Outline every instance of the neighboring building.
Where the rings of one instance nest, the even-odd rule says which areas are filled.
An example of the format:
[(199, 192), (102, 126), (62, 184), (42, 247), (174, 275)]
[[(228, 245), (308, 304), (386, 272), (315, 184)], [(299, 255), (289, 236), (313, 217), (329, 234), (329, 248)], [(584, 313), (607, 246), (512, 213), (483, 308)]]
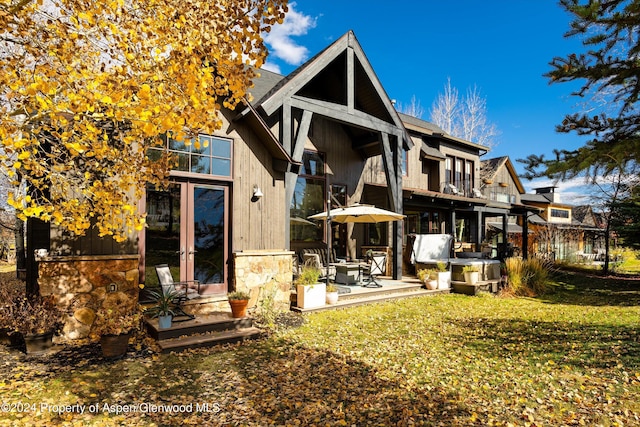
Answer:
[(604, 246), (604, 228), (590, 206), (574, 206), (562, 202), (556, 186), (535, 188), (535, 194), (528, 194), (522, 195), (523, 202), (540, 209), (539, 214), (529, 216), (528, 220), (529, 226), (533, 232), (531, 251), (541, 256), (548, 257), (559, 260), (569, 260), (574, 261), (584, 255), (594, 254), (597, 259)]
[[(494, 202), (510, 205), (510, 213), (505, 224), (498, 218), (489, 218), (485, 224), (486, 240), (492, 248), (497, 248), (506, 243), (503, 253), (498, 255), (508, 256), (517, 255), (527, 256), (528, 250), (528, 239), (530, 234), (528, 229), (524, 233), (521, 225), (523, 222), (522, 218), (528, 215), (533, 211), (537, 212), (536, 208), (524, 205), (522, 198), (525, 194), (525, 190), (509, 157), (505, 156), (496, 158), (486, 159), (481, 162), (481, 188), (488, 198)], [(506, 225), (506, 240), (503, 231)]]

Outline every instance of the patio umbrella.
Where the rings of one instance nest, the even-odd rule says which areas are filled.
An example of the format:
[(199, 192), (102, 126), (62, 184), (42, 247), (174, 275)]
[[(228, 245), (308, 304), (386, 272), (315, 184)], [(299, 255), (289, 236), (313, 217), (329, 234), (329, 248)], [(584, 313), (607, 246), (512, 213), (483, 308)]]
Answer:
[[(324, 212), (307, 217), (314, 220), (326, 220), (327, 224), (327, 230), (330, 230), (332, 221), (339, 223), (376, 223), (402, 220), (405, 216), (391, 211), (386, 210), (370, 205), (355, 204), (351, 206), (331, 209), (328, 214)], [(327, 247), (327, 260), (330, 260), (331, 234), (332, 233), (328, 232)], [(327, 273), (327, 285), (329, 281)]]
[(297, 217), (291, 217), (290, 222), (295, 224), (298, 225), (309, 225), (316, 226), (316, 223), (314, 223), (310, 221), (303, 218)]
[[(332, 209), (330, 212), (330, 219), (335, 222), (342, 223), (376, 223), (402, 220), (406, 216), (391, 211), (385, 210), (371, 205), (356, 204), (347, 207)], [(317, 220), (323, 220), (327, 218), (327, 211), (307, 217), (310, 219)]]

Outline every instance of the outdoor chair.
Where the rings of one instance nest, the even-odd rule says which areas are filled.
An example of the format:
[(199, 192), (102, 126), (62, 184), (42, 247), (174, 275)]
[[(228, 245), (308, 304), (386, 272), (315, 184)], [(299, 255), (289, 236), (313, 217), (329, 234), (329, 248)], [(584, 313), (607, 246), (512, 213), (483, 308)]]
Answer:
[[(173, 309), (174, 313), (174, 322), (179, 321), (192, 320), (196, 316), (185, 312), (182, 306), (186, 301), (199, 297), (199, 290), (200, 284), (198, 280), (190, 281), (186, 281), (174, 282), (170, 269), (168, 264), (155, 265), (155, 268), (162, 291), (166, 295), (172, 293), (178, 294), (173, 301), (175, 305)], [(175, 320), (176, 317), (186, 317), (183, 319)]]
[(385, 273), (386, 269), (386, 253), (373, 253), (372, 255), (371, 262), (368, 266), (368, 270), (364, 273), (368, 275), (368, 279), (363, 285), (363, 287), (374, 288), (383, 287), (376, 279), (377, 276)]
[(335, 254), (332, 250), (331, 256), (331, 260), (327, 263), (326, 254), (326, 249), (304, 249), (302, 255), (303, 265), (313, 266), (319, 269), (321, 273), (321, 278), (326, 278), (328, 274), (330, 279), (335, 278), (335, 266), (331, 264), (335, 263)]

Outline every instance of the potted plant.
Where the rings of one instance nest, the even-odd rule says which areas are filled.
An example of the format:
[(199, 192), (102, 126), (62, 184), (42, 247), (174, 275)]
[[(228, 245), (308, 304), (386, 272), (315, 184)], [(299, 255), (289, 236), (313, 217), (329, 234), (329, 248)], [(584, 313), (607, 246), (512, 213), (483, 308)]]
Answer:
[(230, 293), (227, 295), (232, 312), (232, 318), (241, 318), (247, 316), (247, 307), (250, 296), (248, 292), (236, 291)]
[(109, 358), (114, 358), (123, 356), (126, 352), (130, 338), (133, 332), (139, 328), (141, 317), (140, 313), (136, 310), (126, 311), (121, 311), (111, 308), (103, 308), (97, 311), (94, 323), (94, 331), (100, 336), (100, 340), (103, 356)]
[(438, 289), (449, 289), (451, 285), (451, 272), (448, 267), (446, 263), (441, 261), (436, 263), (436, 267), (438, 279)]
[(326, 286), (326, 303), (329, 304), (336, 304), (339, 298), (338, 287), (331, 283), (327, 285)]
[(152, 317), (157, 317), (158, 321), (159, 329), (171, 329), (172, 319), (175, 314), (173, 310), (174, 305), (174, 301), (179, 295), (177, 291), (164, 292), (161, 288), (157, 290), (150, 290), (149, 293), (155, 302), (155, 306), (151, 307), (144, 312)]
[(434, 290), (438, 288), (438, 274), (437, 270), (433, 269), (420, 269), (417, 274), (418, 279), (424, 284), (426, 288), (430, 290)]
[(28, 298), (24, 295), (15, 295), (13, 299), (4, 307), (5, 315), (10, 316), (9, 328), (13, 331), (22, 335), (25, 345), (25, 352), (29, 354), (40, 354), (49, 350), (53, 345), (52, 337), (61, 327), (64, 314), (62, 310), (56, 305), (52, 296), (45, 297), (39, 296)]
[(326, 284), (318, 282), (321, 274), (320, 270), (316, 267), (312, 265), (304, 265), (298, 277), (295, 282), (297, 297), (297, 306), (300, 308), (312, 308), (324, 306), (326, 302)]
[(473, 285), (478, 282), (479, 278), (479, 267), (474, 265), (468, 265), (463, 267), (463, 273), (465, 280), (467, 284)]

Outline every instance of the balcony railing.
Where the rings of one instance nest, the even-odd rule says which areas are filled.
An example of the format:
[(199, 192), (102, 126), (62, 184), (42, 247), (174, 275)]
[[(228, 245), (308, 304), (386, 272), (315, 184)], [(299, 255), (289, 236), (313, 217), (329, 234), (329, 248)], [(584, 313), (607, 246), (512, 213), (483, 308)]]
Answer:
[(444, 182), (440, 183), (440, 193), (455, 195), (462, 197), (484, 199), (505, 203), (515, 203), (515, 194), (512, 193), (509, 188), (498, 184), (486, 185), (488, 184), (481, 184), (479, 180), (472, 181), (461, 181), (456, 183), (450, 182)]

